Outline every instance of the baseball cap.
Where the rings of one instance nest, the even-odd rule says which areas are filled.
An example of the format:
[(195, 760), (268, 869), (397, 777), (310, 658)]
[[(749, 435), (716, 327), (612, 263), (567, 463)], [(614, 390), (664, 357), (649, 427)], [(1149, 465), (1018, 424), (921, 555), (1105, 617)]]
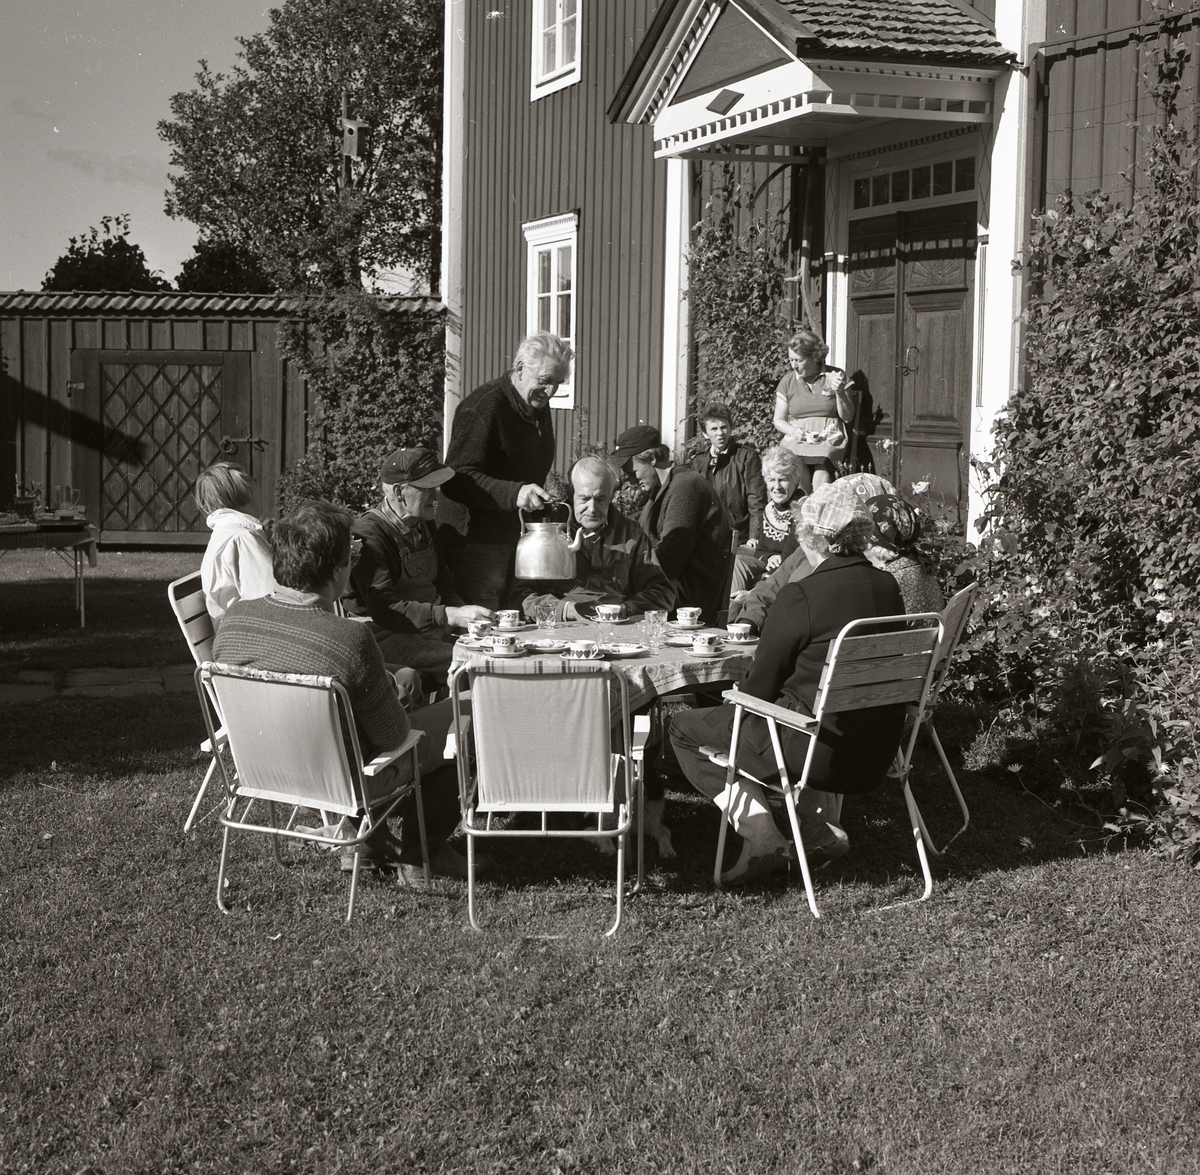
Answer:
[(653, 447), (661, 444), (661, 434), (657, 428), (647, 425), (636, 425), (626, 430), (618, 436), (611, 458), (614, 464), (620, 465), (631, 458)]
[(400, 449), (393, 452), (384, 459), (380, 473), (380, 482), (387, 485), (408, 484), (420, 489), (426, 489), (440, 486), (455, 476), (455, 471), (439, 461), (431, 450), (421, 447)]

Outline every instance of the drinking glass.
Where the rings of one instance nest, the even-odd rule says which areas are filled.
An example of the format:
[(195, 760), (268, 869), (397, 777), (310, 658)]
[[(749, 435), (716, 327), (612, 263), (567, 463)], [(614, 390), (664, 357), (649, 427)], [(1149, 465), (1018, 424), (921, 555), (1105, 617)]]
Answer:
[(662, 648), (665, 641), (668, 612), (659, 610), (652, 610), (645, 613), (643, 623), (643, 631), (650, 648), (656, 651)]

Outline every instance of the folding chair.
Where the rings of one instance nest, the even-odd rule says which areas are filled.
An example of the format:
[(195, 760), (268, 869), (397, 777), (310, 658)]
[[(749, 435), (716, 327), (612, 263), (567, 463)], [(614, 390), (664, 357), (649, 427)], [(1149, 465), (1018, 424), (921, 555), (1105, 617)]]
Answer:
[[(197, 666), (212, 658), (214, 627), (206, 607), (200, 573), (196, 572), (169, 583), (167, 591), (170, 605)], [(224, 725), (215, 709), (215, 700), (209, 692), (202, 699), (202, 708), (217, 720), (215, 734), (201, 743), (200, 750), (212, 756), (203, 780), (184, 825), (185, 834), (193, 827), (199, 809), (210, 783), (217, 771), (218, 758), (226, 743)]]
[[(422, 856), (427, 884), (429, 869), (418, 755), (422, 731), (412, 730), (400, 747), (383, 753), (364, 765), (348, 696), (340, 683), (329, 677), (275, 673), (205, 661), (196, 671), (197, 690), (203, 703), (211, 692), (221, 714), (226, 715), (226, 733), (235, 771), (230, 774), (222, 757), (216, 759), (225, 790), (224, 830), (217, 886), (217, 903), (222, 912), (229, 913), (223, 898), (230, 832), (235, 829), (273, 836), (276, 859), (283, 865), (279, 844), (281, 836), (355, 851), (346, 921), (353, 917), (362, 844), (406, 796), (415, 790)], [(405, 755), (411, 755), (411, 780), (398, 784), (382, 795), (368, 798), (365, 782)], [(331, 830), (314, 830), (294, 825), (300, 808), (315, 808), (341, 817)], [(262, 800), (270, 807), (270, 824), (251, 821), (251, 809)], [(292, 806), (287, 822), (280, 828), (275, 807), (280, 803)], [(204, 707), (210, 738), (215, 738), (214, 719), (208, 707)], [(349, 748), (342, 730), (349, 730)]]
[(927, 730), (933, 742), (945, 774), (952, 788), (963, 818), (963, 824), (947, 841), (941, 850), (936, 849), (922, 820), (921, 831), (929, 852), (936, 858), (940, 858), (958, 838), (969, 829), (970, 817), (969, 810), (933, 723), (934, 712), (951, 665), (954, 653), (964, 631), (978, 591), (978, 583), (974, 582), (955, 594), (941, 613), (943, 636), (937, 650), (934, 680), (925, 707), (921, 725)]
[[(489, 659), (460, 666), (450, 677), (458, 750), (457, 761), (468, 864), (468, 913), (471, 927), (480, 930), (475, 911), (475, 839), (521, 837), (607, 839), (616, 840), (616, 917), (605, 935), (612, 935), (620, 925), (623, 911), (625, 835), (632, 822), (631, 794), (641, 812), (641, 775), (633, 773), (632, 728), (626, 680), (606, 662), (568, 661), (502, 661)], [(585, 813), (597, 817), (595, 831), (549, 830), (549, 813)], [(541, 815), (540, 830), (504, 829), (493, 826), (497, 814), (535, 812)], [(470, 732), (473, 736), (475, 765), (472, 772), (463, 702), (464, 685), (469, 682), (471, 697)], [(621, 753), (612, 753), (613, 701), (619, 699)], [(623, 769), (624, 796), (618, 795), (618, 768)], [(616, 817), (615, 827), (604, 828), (604, 816)]]
[[(729, 754), (707, 749), (710, 760), (726, 769), (727, 789), (737, 774), (783, 797), (790, 822), (808, 903), (814, 918), (819, 916), (795, 804), (795, 793), (806, 788), (817, 743), (816, 735), (825, 715), (894, 704), (905, 704), (910, 720), (893, 770), (903, 788), (926, 886), (920, 902), (930, 897), (933, 883), (927, 857), (923, 821), (912, 794), (909, 777), (913, 749), (931, 689), (943, 628), (939, 613), (922, 613), (900, 616), (863, 618), (846, 625), (829, 648), (811, 717), (735, 690), (725, 691), (722, 697), (735, 706)], [(747, 712), (766, 719), (780, 777), (780, 784), (766, 783), (736, 768), (742, 716)], [(811, 735), (799, 780), (793, 789), (783, 754), (778, 728), (779, 724)], [(713, 879), (718, 887), (732, 800), (732, 793), (721, 824)], [(899, 625), (906, 626), (897, 631), (877, 631)], [(930, 626), (913, 628), (913, 622)]]

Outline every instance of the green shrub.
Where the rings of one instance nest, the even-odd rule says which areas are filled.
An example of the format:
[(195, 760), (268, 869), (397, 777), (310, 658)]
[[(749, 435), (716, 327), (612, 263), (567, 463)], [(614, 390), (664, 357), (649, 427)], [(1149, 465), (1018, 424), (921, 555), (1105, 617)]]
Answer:
[(305, 301), (304, 315), (286, 325), (283, 337), (284, 355), (302, 371), (319, 410), (309, 422), (308, 451), (281, 477), (280, 500), (284, 511), (304, 498), (322, 497), (361, 512), (378, 497), (377, 477), (382, 458), (396, 448), (423, 444), (440, 452), (444, 369), (444, 336), (440, 313), (408, 310), (360, 291), (344, 291)]
[(1096, 191), (1077, 201), (1067, 196), (1035, 220), (1028, 258), (1033, 290), (1027, 313), (1027, 379), (996, 424), (982, 544), (957, 570), (974, 571), (982, 581), (979, 613), (964, 648), (963, 689), (985, 689), (1017, 699), (1068, 747), (1087, 757), (1111, 788), (1115, 831), (1150, 830), (1169, 851), (1196, 859), (1200, 845), (1200, 787), (1195, 743), (1199, 674), (1193, 664), (1193, 636), (1200, 614), (1200, 198), (1196, 185), (1196, 133), (1175, 120), (1175, 98), (1185, 58), (1181, 52), (1159, 48), (1154, 96), (1165, 116), (1149, 149), (1143, 189), (1128, 210)]

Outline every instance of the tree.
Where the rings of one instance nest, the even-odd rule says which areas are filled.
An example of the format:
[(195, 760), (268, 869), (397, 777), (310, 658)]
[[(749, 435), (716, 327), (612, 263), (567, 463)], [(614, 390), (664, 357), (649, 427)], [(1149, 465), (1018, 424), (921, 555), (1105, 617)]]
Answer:
[[(239, 62), (228, 75), (211, 72), (203, 60), (195, 89), (171, 98), (172, 119), (159, 123), (159, 135), (173, 147), (166, 212), (197, 223), (204, 238), (221, 239), (251, 251), (276, 288), (294, 293), (355, 287), (378, 271), (407, 267), (431, 278), (435, 262), (440, 205), (438, 158), (441, 103), (441, 4), (435, 0), (288, 0), (271, 11), (268, 31), (240, 41)], [(348, 94), (350, 114), (370, 127), (369, 147), (352, 165), (352, 183), (342, 188), (342, 91)]]
[(43, 280), (43, 291), (160, 291), (172, 289), (170, 284), (150, 270), (141, 247), (129, 241), (130, 217), (125, 214), (102, 217), (100, 229), (93, 225), (86, 236), (70, 238), (67, 252), (59, 258)]
[(193, 255), (184, 261), (176, 281), (177, 289), (184, 292), (217, 292), (235, 294), (264, 294), (273, 292), (274, 287), (262, 270), (257, 258), (248, 248), (222, 240), (202, 240), (195, 245)]

